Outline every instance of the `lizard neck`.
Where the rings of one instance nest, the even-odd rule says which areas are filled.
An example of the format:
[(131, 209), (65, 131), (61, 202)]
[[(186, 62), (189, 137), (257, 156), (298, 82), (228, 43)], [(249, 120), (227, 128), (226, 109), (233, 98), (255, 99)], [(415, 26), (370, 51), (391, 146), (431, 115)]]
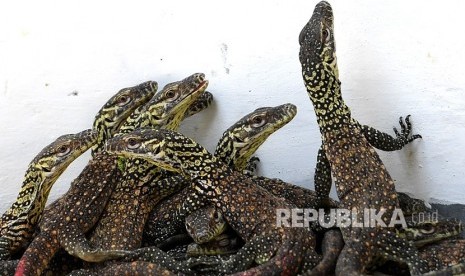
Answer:
[(97, 132), (98, 135), (96, 145), (93, 147), (92, 152), (93, 154), (101, 151), (104, 147), (106, 140), (112, 137), (113, 133), (113, 127), (115, 124), (113, 121), (109, 123), (110, 119), (102, 118), (100, 118), (94, 122), (93, 130)]
[(320, 130), (321, 134), (322, 133), (339, 129), (343, 125), (350, 124), (352, 120), (350, 110), (343, 100), (341, 93), (341, 83), (338, 78), (338, 72), (336, 64), (319, 63), (317, 64), (304, 65), (303, 76), (305, 84), (309, 97), (312, 101)]
[[(45, 206), (46, 200), (51, 188), (50, 182), (51, 183), (50, 179), (44, 176), (43, 172), (31, 166), (27, 171), (20, 191), (27, 191), (27, 194), (19, 193), (16, 200), (8, 210), (3, 214), (1, 219), (2, 223), (1, 227), (3, 228), (12, 223), (11, 222), (27, 216), (32, 224), (36, 223), (40, 217)], [(30, 210), (39, 208), (38, 210), (32, 211)], [(42, 195), (39, 193), (45, 193)]]
[(147, 111), (147, 103), (146, 105), (138, 106), (140, 107), (136, 108), (134, 112), (123, 122), (118, 130), (118, 131), (117, 135), (129, 133), (138, 127), (144, 127), (140, 124), (145, 121), (148, 116), (146, 113)]
[(181, 173), (188, 177), (196, 183), (203, 187), (205, 189), (214, 189), (217, 185), (210, 180), (215, 178), (228, 167), (225, 164), (219, 161), (217, 157), (208, 152), (205, 148), (201, 146), (192, 140), (188, 139), (179, 144), (179, 150), (173, 148), (174, 142), (167, 142), (172, 144), (169, 146), (175, 150), (167, 154), (169, 159), (177, 159), (176, 163), (179, 164)]
[(234, 167), (235, 164), (234, 159), (235, 161), (239, 157), (239, 153), (237, 149), (234, 144), (234, 138), (229, 135), (230, 134), (225, 132), (219, 141), (216, 147), (216, 149), (214, 155), (216, 158), (230, 167)]

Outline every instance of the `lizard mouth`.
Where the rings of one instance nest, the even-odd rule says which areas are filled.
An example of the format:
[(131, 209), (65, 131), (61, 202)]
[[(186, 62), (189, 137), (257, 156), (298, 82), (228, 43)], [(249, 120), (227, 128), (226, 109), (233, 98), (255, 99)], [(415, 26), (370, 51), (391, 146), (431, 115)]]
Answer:
[(236, 146), (240, 146), (242, 147), (246, 145), (248, 141), (248, 139), (243, 138), (239, 136), (235, 136), (234, 139), (234, 143), (235, 141)]
[(207, 81), (209, 80), (205, 80), (203, 81), (194, 89), (192, 93), (194, 94), (195, 93), (204, 92), (207, 87), (209, 82)]
[(164, 155), (162, 154), (161, 153), (161, 148), (162, 147), (158, 146), (153, 150), (153, 155), (157, 160), (162, 159), (160, 158)]

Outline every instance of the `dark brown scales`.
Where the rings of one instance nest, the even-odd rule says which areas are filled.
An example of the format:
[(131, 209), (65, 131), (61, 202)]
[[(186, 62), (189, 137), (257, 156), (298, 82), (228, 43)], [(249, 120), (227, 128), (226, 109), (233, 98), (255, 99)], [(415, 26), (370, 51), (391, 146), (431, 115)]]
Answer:
[[(378, 213), (385, 211), (382, 215), (382, 221), (388, 225), (394, 210), (399, 206), (395, 190), (394, 183), (379, 157), (362, 132), (364, 128), (351, 117), (351, 112), (342, 99), (337, 64), (334, 35), (333, 15), (331, 7), (327, 2), (323, 1), (317, 4), (310, 20), (304, 27), (299, 37), (299, 42), (301, 47), (299, 56), (302, 67), (303, 78), (309, 96), (313, 104), (322, 137), (322, 147), (319, 152), (315, 182), (316, 192), (323, 202), (327, 199), (331, 186), (331, 173), (334, 178), (338, 196), (341, 202), (340, 207), (348, 209), (357, 214), (359, 221), (363, 218), (363, 212), (371, 209)], [(344, 237), (345, 245), (338, 260), (336, 268), (336, 275), (358, 275), (365, 272), (368, 265), (377, 256), (393, 259), (408, 263), (413, 274), (417, 274), (425, 271), (425, 264), (420, 259), (417, 251), (410, 242), (398, 237), (392, 229), (378, 224), (374, 227), (353, 227), (349, 226), (341, 229)], [(401, 141), (401, 146), (419, 137), (412, 138)], [(375, 137), (373, 143), (381, 142)]]

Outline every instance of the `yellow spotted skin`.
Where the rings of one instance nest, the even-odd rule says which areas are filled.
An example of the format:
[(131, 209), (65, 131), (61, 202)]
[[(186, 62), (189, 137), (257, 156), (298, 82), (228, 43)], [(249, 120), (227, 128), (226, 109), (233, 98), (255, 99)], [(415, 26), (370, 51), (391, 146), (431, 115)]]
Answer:
[[(464, 275), (465, 271), (465, 264), (464, 260), (465, 256), (465, 240), (462, 238), (451, 238), (432, 243), (419, 248), (420, 257), (426, 261), (429, 273), (422, 274), (422, 275), (433, 276), (443, 276)], [(407, 268), (403, 265), (397, 263), (389, 262), (376, 270), (391, 275), (407, 276), (410, 275)]]
[[(239, 171), (244, 170), (247, 162), (261, 144), (263, 144), (270, 135), (291, 121), (297, 113), (297, 109), (295, 105), (291, 104), (284, 104), (273, 107), (265, 107), (259, 108), (241, 118), (224, 132), (217, 145), (215, 152), (215, 156), (221, 161), (231, 167)], [(191, 202), (193, 206), (202, 204), (192, 193), (195, 191), (191, 187), (187, 187), (163, 201), (154, 208), (150, 215), (144, 231), (144, 239), (146, 245), (156, 245), (177, 234), (185, 233), (185, 219), (188, 214), (187, 210), (183, 209), (185, 201)], [(164, 185), (170, 185), (170, 183), (177, 181), (184, 181), (187, 186), (189, 182), (180, 177), (179, 178), (166, 180)]]
[[(51, 163), (47, 165), (47, 162), (53, 160), (43, 158), (43, 164), (38, 164), (43, 167), (32, 168), (30, 167), (25, 178), (27, 183), (23, 183), (20, 193), (16, 201), (13, 205), (7, 212), (5, 220), (14, 220), (14, 226), (9, 226), (6, 222), (4, 228), (13, 227), (20, 230), (13, 234), (10, 230), (10, 235), (14, 235), (14, 237), (7, 238), (7, 233), (3, 234), (5, 238), (0, 238), (1, 248), (13, 247), (9, 250), (13, 252), (17, 251), (20, 247), (30, 242), (31, 236), (42, 214), (51, 187), (62, 170), (57, 166), (55, 171), (46, 177), (40, 174), (40, 170), (52, 170)], [(101, 150), (107, 138), (112, 136), (123, 120), (140, 105), (148, 101), (154, 94), (157, 88), (157, 83), (149, 81), (137, 86), (121, 89), (103, 105), (95, 117), (93, 127), (93, 131), (97, 133), (96, 141), (93, 142), (92, 154), (95, 155)], [(1, 258), (7, 258), (9, 254), (7, 249), (0, 249)], [(12, 245), (11, 240), (16, 240)], [(6, 233), (9, 230), (1, 230)], [(28, 220), (25, 216), (32, 218)], [(39, 181), (35, 185), (34, 181)], [(39, 182), (44, 180), (44, 184)], [(61, 167), (64, 170), (66, 166)]]
[[(83, 235), (92, 228), (98, 220), (111, 193), (113, 183), (111, 179), (115, 179), (120, 172), (117, 168), (116, 158), (106, 153), (99, 146), (94, 149), (92, 158), (81, 173), (72, 183), (67, 193), (45, 209), (43, 218), (39, 225), (40, 233), (32, 241), (20, 260), (15, 275), (39, 275), (45, 269), (56, 252), (62, 247), (72, 255), (92, 261), (99, 261), (121, 256), (126, 252), (118, 251), (105, 252), (91, 247)], [(98, 133), (98, 146), (105, 143), (100, 139), (105, 139), (114, 134), (116, 130), (132, 111), (149, 100), (154, 95), (157, 84), (153, 82), (147, 82), (136, 86), (121, 90), (104, 105), (96, 117), (94, 124), (94, 131)]]
[[(156, 184), (164, 175), (163, 171), (144, 160), (131, 158), (125, 161), (125, 168), (121, 177), (115, 182), (119, 183), (114, 190), (97, 225), (90, 235), (90, 240), (93, 246), (104, 249), (112, 250), (116, 249), (123, 250), (132, 250), (141, 247), (144, 227), (149, 213), (157, 202), (163, 198), (177, 191), (183, 187), (183, 182), (166, 186), (160, 186)], [(196, 73), (182, 80), (168, 84), (151, 99), (143, 108), (136, 118), (130, 117), (126, 125), (122, 125), (121, 129), (117, 135), (121, 135), (134, 128), (132, 122), (138, 122), (137, 127), (144, 127), (177, 129), (189, 108), (204, 92), (208, 85), (205, 75), (201, 73)], [(200, 110), (199, 106), (207, 107), (209, 105), (201, 105), (202, 102), (196, 102), (191, 112)], [(210, 99), (210, 96), (202, 99)]]
[(61, 136), (41, 151), (30, 163), (24, 177), (20, 192), (12, 206), (0, 217), (0, 259), (5, 260), (13, 253), (24, 247), (31, 239), (37, 224), (41, 218), (50, 190), (57, 179), (69, 165), (73, 161), (97, 142), (97, 133), (91, 130), (86, 130), (76, 134), (70, 134)]
[[(312, 232), (306, 228), (287, 228), (276, 225), (276, 209), (285, 208), (295, 208), (295, 206), (280, 198), (274, 196), (255, 184), (249, 177), (237, 171), (232, 170), (196, 142), (176, 132), (165, 130), (140, 129), (123, 136), (113, 138), (106, 146), (107, 151), (127, 157), (142, 158), (148, 161), (191, 178), (193, 187), (201, 200), (209, 202), (221, 211), (232, 229), (237, 232), (246, 244), (238, 253), (225, 262), (218, 268), (221, 273), (233, 273), (247, 270), (242, 273), (260, 273), (264, 275), (290, 275), (298, 273), (306, 261), (315, 265), (319, 261), (319, 257), (314, 250), (315, 244), (315, 239)], [(256, 262), (259, 266), (250, 268)]]
[(206, 255), (222, 255), (235, 253), (243, 246), (243, 242), (236, 234), (232, 233), (224, 233), (214, 237), (209, 241), (203, 244), (193, 243), (189, 244), (185, 253), (189, 257), (201, 256)]
[[(321, 179), (315, 178), (315, 188), (323, 200), (327, 195), (331, 186), (325, 188), (323, 183), (333, 176), (341, 207), (358, 212), (359, 218), (363, 218), (363, 210), (368, 209), (381, 210), (385, 211), (382, 218), (385, 223), (389, 224), (393, 212), (399, 205), (393, 181), (378, 155), (365, 137), (361, 126), (352, 119), (350, 111), (343, 101), (341, 93), (341, 82), (339, 81), (335, 46), (332, 8), (327, 2), (323, 1), (316, 5), (312, 16), (299, 35), (300, 51), (299, 57), (302, 67), (303, 78), (309, 97), (312, 101), (322, 137), (322, 147), (319, 152), (319, 160), (326, 168), (319, 170), (325, 174)], [(339, 257), (336, 268), (336, 275), (358, 275), (365, 272), (368, 265), (378, 256), (382, 256), (388, 259), (394, 259), (408, 264), (413, 276), (426, 271), (426, 264), (419, 257), (418, 252), (411, 242), (397, 236), (393, 229), (379, 227), (348, 227), (341, 228), (343, 234), (345, 245)], [(328, 167), (331, 172), (328, 176)]]
[(414, 222), (410, 219), (406, 217), (407, 224), (407, 228), (400, 228), (396, 229), (396, 233), (401, 237), (405, 238), (413, 242), (416, 247), (421, 247), (427, 244), (429, 244), (452, 237), (457, 236), (461, 234), (463, 230), (463, 226), (460, 220), (456, 219), (441, 219), (436, 221)]
[(201, 244), (205, 243), (209, 241), (215, 237), (221, 234), (226, 230), (227, 224), (223, 217), (223, 214), (213, 206), (209, 206), (195, 211), (186, 217), (185, 221), (187, 232), (194, 240), (196, 244)]
[(93, 129), (98, 132), (98, 141), (96, 146), (93, 150), (93, 154), (101, 151), (107, 139), (111, 138), (126, 120), (131, 120), (127, 117), (133, 113), (137, 113), (141, 111), (141, 107), (153, 97), (158, 88), (157, 82), (153, 81), (148, 81), (135, 86), (121, 89), (103, 105), (95, 117), (93, 125)]
[(295, 116), (297, 112), (296, 106), (290, 103), (274, 107), (265, 107), (259, 108), (248, 114), (243, 117), (225, 131), (219, 141), (216, 148), (214, 155), (226, 164), (235, 169), (241, 171), (245, 169), (249, 160), (256, 151), (266, 140), (270, 135), (291, 121)]

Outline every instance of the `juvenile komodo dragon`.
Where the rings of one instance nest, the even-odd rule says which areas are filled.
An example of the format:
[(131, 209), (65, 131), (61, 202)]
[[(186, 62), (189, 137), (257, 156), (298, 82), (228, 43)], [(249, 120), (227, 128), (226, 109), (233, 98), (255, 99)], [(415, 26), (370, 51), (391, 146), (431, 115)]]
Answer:
[[(246, 168), (247, 162), (258, 148), (270, 135), (293, 119), (297, 111), (296, 107), (291, 104), (285, 104), (274, 107), (267, 107), (259, 108), (248, 114), (243, 117), (227, 129), (219, 140), (214, 154), (218, 159), (237, 171), (242, 171)], [(181, 209), (183, 203), (189, 196), (192, 192), (192, 187), (188, 186), (179, 192), (159, 203), (152, 211), (145, 227), (144, 236), (147, 245), (158, 245), (174, 235), (185, 233), (185, 218), (188, 213)], [(171, 179), (168, 181), (188, 181), (179, 176), (175, 179)]]
[(91, 229), (97, 221), (107, 200), (111, 193), (112, 177), (120, 172), (116, 167), (116, 159), (102, 150), (105, 140), (113, 135), (116, 130), (125, 119), (139, 106), (147, 102), (154, 94), (157, 88), (157, 83), (149, 81), (134, 87), (122, 89), (115, 95), (101, 108), (94, 121), (94, 129), (98, 134), (97, 146), (93, 150), (93, 157), (81, 173), (71, 184), (69, 191), (63, 196), (47, 207), (40, 225), (40, 233), (36, 236), (23, 255), (17, 267), (15, 275), (40, 275), (57, 251), (62, 247), (70, 254), (90, 261), (99, 261), (121, 256), (126, 252), (118, 251), (105, 252), (90, 247), (84, 235), (87, 231)]
[[(341, 202), (340, 207), (347, 209), (361, 217), (364, 210), (373, 210), (379, 214), (381, 220), (388, 225), (395, 210), (399, 206), (393, 181), (376, 152), (362, 133), (362, 127), (350, 116), (350, 111), (342, 99), (336, 59), (333, 26), (333, 15), (331, 7), (327, 2), (323, 1), (317, 4), (310, 20), (304, 27), (299, 37), (300, 49), (299, 57), (301, 62), (304, 81), (309, 97), (313, 103), (323, 142), (318, 155), (318, 163), (322, 164), (324, 168), (325, 181), (315, 182), (316, 189), (322, 199), (327, 198), (330, 186), (331, 173), (334, 177), (337, 193)], [(346, 227), (341, 229), (344, 237), (345, 245), (338, 259), (336, 270), (336, 275), (359, 275), (365, 272), (367, 265), (377, 256), (381, 256), (387, 259), (397, 260), (408, 264), (412, 274), (416, 275), (425, 271), (426, 265), (420, 258), (416, 249), (411, 242), (396, 235), (392, 228), (384, 227), (378, 223), (375, 227)]]
[[(276, 225), (276, 210), (296, 207), (281, 198), (275, 197), (262, 188), (253, 183), (251, 179), (243, 174), (233, 170), (220, 161), (197, 143), (181, 134), (167, 130), (140, 129), (123, 136), (116, 137), (107, 144), (107, 151), (128, 157), (141, 158), (170, 170), (178, 172), (191, 179), (193, 188), (198, 192), (199, 199), (207, 200), (219, 208), (232, 228), (239, 234), (246, 244), (238, 253), (220, 265), (219, 270), (223, 273), (234, 273), (248, 269), (240, 274), (286, 275), (299, 273), (304, 263), (318, 264), (319, 256), (314, 252), (315, 243), (314, 234), (307, 228), (287, 228)], [(259, 266), (249, 269), (255, 261)]]
[[(247, 160), (266, 139), (269, 135), (289, 122), (296, 115), (296, 107), (291, 104), (286, 104), (275, 107), (271, 107), (259, 108), (245, 116), (225, 131), (218, 144), (217, 153), (220, 159), (233, 166), (235, 161), (244, 165), (237, 165), (240, 170), (246, 165), (242, 160)], [(184, 200), (192, 191), (192, 187), (186, 187), (180, 192), (167, 199), (158, 205), (152, 212), (152, 217), (160, 217), (157, 224), (151, 223), (156, 226), (150, 234), (160, 233), (157, 229), (157, 226), (165, 229), (162, 233), (170, 234), (170, 231), (179, 231), (175, 228), (185, 229), (184, 224), (184, 219), (175, 220), (180, 217), (173, 214), (177, 209), (176, 205), (181, 205)], [(155, 248), (142, 248), (141, 251), (145, 251), (145, 255), (151, 255), (151, 260), (160, 264), (167, 266), (176, 271), (179, 264), (168, 264), (170, 260), (167, 255)], [(169, 187), (173, 185), (172, 183), (185, 183), (187, 180), (180, 176), (161, 181), (167, 184), (158, 184), (161, 186), (165, 185)], [(143, 266), (138, 268), (138, 273), (146, 273)], [(98, 271), (101, 273), (108, 272), (108, 269)], [(166, 210), (158, 208), (160, 206), (166, 206)], [(169, 227), (179, 224), (176, 228)], [(157, 212), (163, 212), (160, 216)], [(157, 255), (157, 261), (153, 260)], [(90, 273), (88, 270), (84, 272)], [(169, 202), (169, 204), (164, 203)]]
[[(156, 184), (164, 175), (162, 170), (144, 160), (132, 159), (125, 160), (124, 171), (99, 221), (90, 235), (90, 240), (94, 246), (104, 249), (134, 250), (141, 246), (142, 237), (144, 226), (150, 211), (159, 200), (175, 192), (185, 186), (173, 183), (164, 187)], [(189, 108), (204, 92), (208, 85), (204, 74), (196, 73), (182, 80), (168, 84), (150, 101), (146, 110), (141, 113), (141, 117), (136, 120), (147, 122), (139, 126), (143, 127), (177, 129)], [(117, 136), (131, 131), (132, 127), (127, 127), (123, 125)], [(199, 106), (195, 106), (199, 112)]]
[[(24, 244), (29, 243), (36, 228), (37, 224), (41, 217), (51, 188), (56, 179), (63, 171), (68, 166), (59, 167), (54, 171), (49, 168), (44, 164), (44, 168), (33, 168), (34, 164), (31, 163), (25, 178), (20, 194), (13, 205), (2, 217), (2, 237), (0, 237), (0, 259), (4, 259), (9, 255), (8, 251), (14, 252)], [(94, 154), (100, 151), (107, 139), (112, 136), (123, 120), (139, 105), (144, 103), (150, 99), (154, 93), (145, 93), (138, 96), (135, 92), (145, 91), (132, 88), (127, 88), (121, 90), (115, 95), (109, 99), (105, 105), (100, 109), (94, 120), (93, 129), (97, 134), (96, 141), (92, 142), (93, 146), (92, 153)], [(51, 175), (45, 178), (41, 175), (47, 170), (52, 171)], [(139, 88), (152, 84), (148, 82), (141, 85)], [(41, 182), (35, 183), (29, 181), (34, 179)], [(66, 162), (70, 162), (76, 158), (70, 159)], [(16, 230), (11, 229), (12, 224)], [(8, 235), (15, 235), (13, 243), (13, 237)], [(11, 250), (6, 248), (12, 246)]]
[(49, 145), (42, 149), (40, 153), (31, 161), (25, 174), (23, 182), (18, 195), (15, 201), (12, 205), (0, 218), (0, 260), (8, 259), (11, 255), (24, 248), (30, 241), (35, 230), (36, 225), (41, 218), (48, 196), (53, 185), (58, 178), (68, 166), (72, 162), (89, 148), (97, 142), (97, 134), (91, 130), (86, 130), (76, 134), (70, 134), (61, 136)]
[[(155, 166), (143, 160), (131, 159), (122, 160), (123, 165), (118, 168), (123, 172), (117, 176), (115, 188), (95, 228), (90, 234), (90, 242), (95, 247), (110, 250), (132, 250), (140, 247), (142, 232), (148, 212), (159, 199), (181, 188), (174, 185), (163, 187), (157, 186), (157, 180), (163, 176), (162, 171)], [(158, 128), (163, 127), (176, 128), (186, 115), (192, 115), (211, 104), (212, 96), (208, 91), (204, 97), (203, 95), (208, 83), (203, 73), (196, 73), (180, 81), (168, 84), (137, 112), (137, 116), (131, 116), (121, 127), (116, 136), (140, 127), (151, 127)], [(118, 264), (112, 264), (107, 267), (94, 267), (73, 272), (72, 275), (87, 275), (93, 273), (105, 273), (105, 271), (115, 271), (115, 267), (122, 268), (126, 265)], [(176, 267), (182, 268), (177, 264), (172, 264)], [(151, 268), (146, 266), (148, 272)]]

